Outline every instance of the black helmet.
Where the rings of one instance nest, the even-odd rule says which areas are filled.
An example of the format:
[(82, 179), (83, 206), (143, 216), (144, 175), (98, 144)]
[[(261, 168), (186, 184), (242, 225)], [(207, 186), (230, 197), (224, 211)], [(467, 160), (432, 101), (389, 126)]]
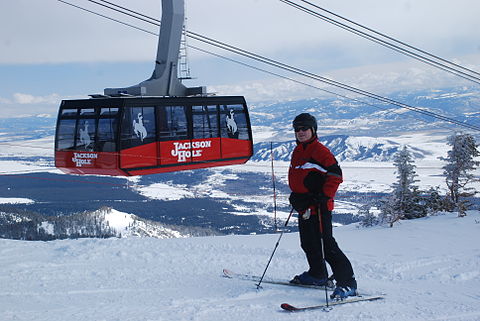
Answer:
[(313, 133), (315, 134), (317, 130), (317, 123), (316, 118), (312, 115), (308, 113), (302, 113), (295, 117), (293, 121), (293, 126), (294, 128), (301, 127), (306, 127), (311, 128), (313, 129)]

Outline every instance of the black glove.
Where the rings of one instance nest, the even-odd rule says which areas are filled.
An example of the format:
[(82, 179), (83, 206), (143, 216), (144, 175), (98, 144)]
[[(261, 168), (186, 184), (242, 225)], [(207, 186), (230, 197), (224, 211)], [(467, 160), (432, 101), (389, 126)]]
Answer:
[(323, 192), (321, 193), (311, 195), (313, 204), (319, 204), (317, 205), (326, 204), (330, 197), (323, 194)]
[(298, 193), (292, 192), (290, 195), (289, 199), (290, 203), (294, 209), (298, 212), (303, 212), (311, 205), (313, 201), (312, 197), (313, 195), (309, 193)]

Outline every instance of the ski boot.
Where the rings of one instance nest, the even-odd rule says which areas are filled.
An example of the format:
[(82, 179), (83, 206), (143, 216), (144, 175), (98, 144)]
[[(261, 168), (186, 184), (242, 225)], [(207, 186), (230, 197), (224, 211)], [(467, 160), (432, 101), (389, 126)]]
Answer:
[(297, 284), (307, 285), (324, 286), (329, 286), (329, 279), (325, 278), (317, 278), (312, 276), (307, 272), (303, 272), (302, 274), (298, 275), (296, 275), (291, 281), (290, 279), (290, 283)]
[(358, 294), (357, 289), (353, 287), (343, 287), (337, 286), (334, 290), (332, 294), (330, 296), (331, 299), (336, 300), (341, 300), (345, 299), (350, 296), (357, 296)]

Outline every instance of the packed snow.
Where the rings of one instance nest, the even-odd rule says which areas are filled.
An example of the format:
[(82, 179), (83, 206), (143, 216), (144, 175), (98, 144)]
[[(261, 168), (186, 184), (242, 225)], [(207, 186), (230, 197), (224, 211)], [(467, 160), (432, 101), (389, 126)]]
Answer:
[(117, 211), (113, 209), (109, 209), (111, 210), (105, 211), (105, 221), (108, 222), (109, 227), (113, 229), (118, 232), (125, 231), (128, 227), (128, 226), (134, 223), (134, 215)]
[(154, 222), (152, 221), (148, 223), (144, 220), (135, 215), (118, 211), (114, 209), (109, 208), (104, 210), (100, 209), (99, 212), (103, 213), (105, 220), (110, 228), (114, 230), (120, 237), (145, 236), (159, 238), (177, 238), (186, 237), (178, 231), (173, 230), (164, 226), (160, 223)]
[[(480, 320), (480, 249), (479, 245), (480, 213), (470, 211), (464, 219), (450, 213), (409, 221), (403, 221), (393, 227), (358, 228), (355, 224), (335, 228), (334, 233), (340, 245), (352, 261), (361, 292), (371, 294), (386, 293), (383, 301), (355, 303), (336, 307), (327, 313), (319, 310), (292, 314), (281, 310), (279, 304), (286, 302), (296, 305), (318, 304), (325, 301), (324, 291), (266, 284), (259, 291), (251, 281), (222, 278), (222, 268), (228, 268), (236, 272), (261, 274), (280, 234), (170, 239), (140, 238), (63, 240), (44, 242), (34, 242), (0, 239), (0, 320), (52, 321), (77, 320), (133, 321), (150, 320), (195, 320), (200, 321), (235, 320), (342, 320), (396, 320), (407, 321), (444, 320), (467, 321)], [(300, 247), (297, 233), (288, 233), (283, 236), (266, 276), (287, 279), (306, 269), (306, 261)]]
[(188, 187), (184, 186), (175, 186), (163, 183), (155, 183), (148, 186), (140, 186), (135, 188), (140, 194), (144, 196), (152, 199), (169, 200), (178, 200), (187, 197), (194, 197), (193, 193), (187, 191)]

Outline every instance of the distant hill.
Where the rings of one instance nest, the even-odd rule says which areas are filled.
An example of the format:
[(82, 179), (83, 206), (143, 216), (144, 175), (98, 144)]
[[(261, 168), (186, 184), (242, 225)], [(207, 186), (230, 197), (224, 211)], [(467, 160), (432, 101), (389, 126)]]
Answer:
[(98, 238), (119, 237), (143, 237), (166, 238), (174, 238), (196, 236), (219, 235), (219, 233), (205, 228), (172, 226), (141, 218), (135, 215), (120, 212), (113, 209), (105, 207), (93, 212), (86, 211), (81, 213), (70, 215), (54, 217), (45, 216), (37, 213), (20, 210), (12, 207), (0, 206), (0, 238), (4, 238), (24, 240), (45, 240), (94, 237)]

